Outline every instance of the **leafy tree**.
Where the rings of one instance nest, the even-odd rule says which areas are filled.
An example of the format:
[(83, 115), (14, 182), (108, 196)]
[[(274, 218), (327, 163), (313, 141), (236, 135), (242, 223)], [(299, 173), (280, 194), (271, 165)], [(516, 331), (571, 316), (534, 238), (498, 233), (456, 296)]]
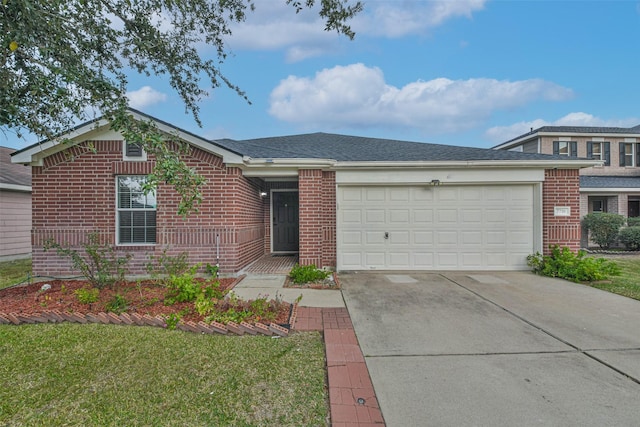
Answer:
[[(246, 94), (223, 74), (220, 67), (228, 53), (225, 40), (231, 33), (231, 24), (245, 21), (246, 15), (255, 9), (254, 0), (2, 0), (0, 7), (0, 106), (0, 129), (21, 134), (27, 131), (45, 139), (53, 139), (77, 123), (101, 115), (111, 121), (114, 128), (127, 134), (127, 138), (140, 142), (149, 153), (159, 156), (154, 178), (173, 185), (182, 196), (181, 213), (194, 210), (201, 197), (198, 187), (204, 182), (180, 160), (179, 153), (174, 153), (162, 142), (166, 138), (149, 124), (136, 124), (126, 112), (127, 71), (131, 69), (143, 74), (166, 75), (172, 87), (182, 99), (186, 109), (200, 126), (198, 101), (209, 94), (200, 82), (204, 76), (212, 89), (227, 86), (246, 99)], [(338, 32), (352, 38), (354, 34), (346, 22), (362, 9), (361, 1), (339, 0), (318, 0), (319, 14), (325, 22), (325, 30)], [(313, 8), (317, 0), (283, 0), (298, 12), (305, 8)], [(205, 43), (215, 50), (214, 58), (203, 58), (197, 49), (199, 43)]]

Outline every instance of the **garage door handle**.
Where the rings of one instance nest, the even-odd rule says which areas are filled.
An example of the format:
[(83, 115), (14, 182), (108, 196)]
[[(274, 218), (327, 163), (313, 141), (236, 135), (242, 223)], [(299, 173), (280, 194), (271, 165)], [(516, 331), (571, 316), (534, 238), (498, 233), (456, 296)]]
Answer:
[(387, 239), (389, 238), (389, 233), (387, 232), (384, 233), (384, 238)]

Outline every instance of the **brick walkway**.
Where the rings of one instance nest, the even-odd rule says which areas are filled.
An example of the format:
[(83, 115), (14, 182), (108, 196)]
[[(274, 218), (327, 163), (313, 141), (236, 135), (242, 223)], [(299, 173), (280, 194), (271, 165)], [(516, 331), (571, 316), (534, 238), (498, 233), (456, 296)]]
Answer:
[(356, 337), (350, 317), (346, 308), (317, 308), (299, 307), (297, 313), (294, 329), (298, 331), (323, 331), (325, 344), (328, 375), (331, 422), (333, 427), (348, 427), (385, 426), (364, 359)]
[(288, 274), (297, 262), (298, 260), (298, 255), (293, 255), (289, 256), (287, 255), (281, 256), (269, 254), (266, 254), (253, 263), (243, 271), (243, 273), (252, 274)]

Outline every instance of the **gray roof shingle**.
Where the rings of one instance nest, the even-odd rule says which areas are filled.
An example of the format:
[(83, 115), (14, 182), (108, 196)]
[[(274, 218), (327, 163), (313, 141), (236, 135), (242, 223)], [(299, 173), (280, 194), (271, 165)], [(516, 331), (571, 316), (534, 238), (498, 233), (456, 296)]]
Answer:
[(625, 188), (640, 189), (640, 176), (633, 177), (623, 176), (580, 176), (580, 187), (583, 188)]
[(0, 147), (0, 183), (5, 184), (27, 186), (31, 186), (31, 167), (18, 164), (13, 164), (11, 161), (11, 154), (16, 150), (6, 147)]
[(567, 160), (567, 156), (556, 156), (541, 154), (530, 154), (517, 152), (426, 143), (393, 140), (322, 133), (306, 134), (245, 140), (239, 141), (227, 139), (212, 141), (216, 145), (252, 158), (291, 158), (330, 159), (340, 161), (475, 161), (510, 160)]
[(640, 125), (628, 128), (620, 127), (600, 127), (578, 126), (543, 126), (499, 144), (496, 147), (518, 140), (529, 135), (533, 135), (539, 133), (564, 133), (587, 134), (640, 134)]

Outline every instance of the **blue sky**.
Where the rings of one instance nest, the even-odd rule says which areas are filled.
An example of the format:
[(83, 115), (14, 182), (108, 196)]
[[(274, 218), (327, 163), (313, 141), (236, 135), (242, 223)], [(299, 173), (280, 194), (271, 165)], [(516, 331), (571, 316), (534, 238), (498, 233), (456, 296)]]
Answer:
[[(453, 0), (441, 2), (388, 0), (366, 0), (364, 11), (350, 24), (357, 34), (354, 40), (323, 31), (323, 24), (310, 10), (296, 16), (292, 8), (277, 0), (256, 0), (256, 9), (228, 40), (233, 53), (221, 67), (224, 74), (248, 94), (251, 105), (225, 86), (214, 90), (200, 103), (203, 128), (199, 128), (165, 80), (131, 74), (129, 90), (132, 107), (209, 139), (222, 138), (244, 139), (314, 132), (325, 132), (488, 148), (534, 128), (546, 125), (627, 126), (640, 125), (640, 1), (517, 1)], [(0, 145), (21, 148), (37, 141), (34, 137), (19, 140), (0, 131)], [(204, 45), (201, 50), (204, 57), (215, 54)]]

